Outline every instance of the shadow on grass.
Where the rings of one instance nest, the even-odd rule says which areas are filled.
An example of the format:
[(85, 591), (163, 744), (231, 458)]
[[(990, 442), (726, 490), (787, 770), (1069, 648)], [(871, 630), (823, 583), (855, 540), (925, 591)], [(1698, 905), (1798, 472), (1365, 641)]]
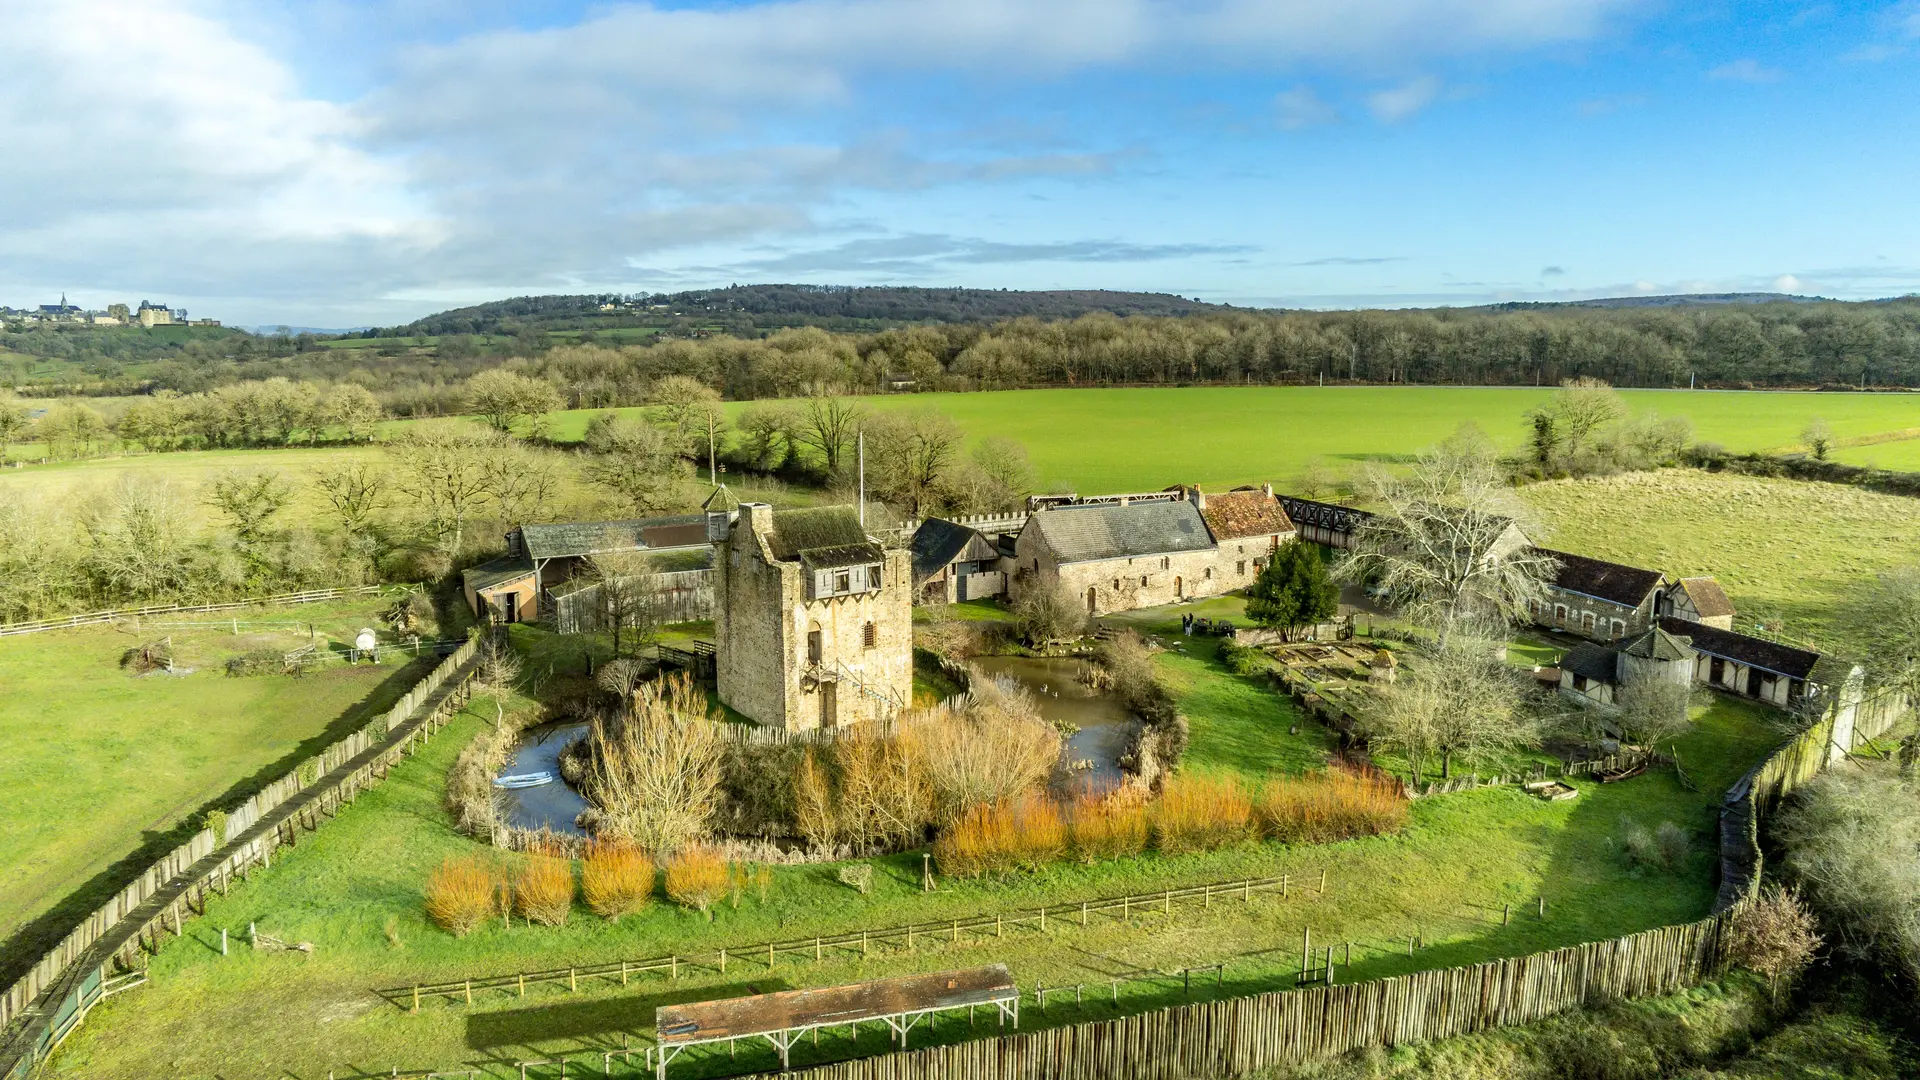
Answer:
[[(623, 1046), (623, 1037), (654, 1029), (654, 1010), (660, 1006), (771, 993), (793, 988), (786, 980), (775, 977), (700, 988), (678, 989), (553, 1005), (546, 1005), (470, 1015), (465, 1020), (465, 1042), (471, 1049), (484, 1052), (514, 1051), (533, 1058), (549, 1054), (600, 1051)], [(560, 1050), (555, 1044), (570, 1044), (570, 1049)]]
[[(171, 829), (143, 831), (138, 847), (87, 880), (52, 908), (23, 925), (0, 946), (0, 986), (12, 985), (75, 927), (167, 853), (179, 847), (200, 830), (208, 811), (234, 808), (329, 745), (355, 732), (394, 705), (438, 663), (438, 657), (422, 657), (394, 670), (357, 703), (281, 757), (232, 784), (225, 792), (190, 811)], [(273, 675), (264, 678), (313, 677)]]

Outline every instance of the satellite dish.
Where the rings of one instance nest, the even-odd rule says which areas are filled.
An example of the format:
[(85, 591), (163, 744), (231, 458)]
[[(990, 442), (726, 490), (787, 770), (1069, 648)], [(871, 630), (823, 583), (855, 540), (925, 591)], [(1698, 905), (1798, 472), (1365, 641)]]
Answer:
[(377, 645), (377, 639), (375, 631), (369, 628), (361, 628), (355, 640), (355, 649), (361, 651), (374, 651)]

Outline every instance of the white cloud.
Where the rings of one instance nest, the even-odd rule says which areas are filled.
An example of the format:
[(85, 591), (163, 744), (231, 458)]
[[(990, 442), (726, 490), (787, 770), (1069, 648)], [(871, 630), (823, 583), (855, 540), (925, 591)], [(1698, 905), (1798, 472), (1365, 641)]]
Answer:
[(1377, 118), (1385, 122), (1392, 123), (1408, 118), (1423, 109), (1435, 99), (1440, 87), (1439, 80), (1430, 76), (1421, 76), (1398, 86), (1377, 92), (1368, 97), (1369, 108)]
[(1803, 288), (1803, 284), (1799, 278), (1789, 273), (1775, 278), (1772, 283), (1774, 291), (1785, 293), (1794, 293), (1799, 291)]
[(1295, 130), (1335, 123), (1342, 119), (1338, 110), (1321, 99), (1313, 88), (1304, 85), (1278, 93), (1274, 100), (1277, 121), (1282, 128)]
[(1707, 74), (1709, 79), (1750, 83), (1768, 83), (1778, 81), (1783, 75), (1779, 70), (1766, 67), (1753, 58), (1741, 58), (1711, 69)]

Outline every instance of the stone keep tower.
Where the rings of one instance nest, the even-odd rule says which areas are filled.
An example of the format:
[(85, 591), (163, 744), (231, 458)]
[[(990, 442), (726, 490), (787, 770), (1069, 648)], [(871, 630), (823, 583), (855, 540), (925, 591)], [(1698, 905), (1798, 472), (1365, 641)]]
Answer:
[(763, 503), (743, 503), (717, 552), (715, 600), (716, 682), (721, 701), (763, 725), (795, 731), (889, 718), (910, 704), (912, 689), (911, 567), (906, 550), (885, 550), (862, 529), (856, 510), (845, 506), (780, 510)]

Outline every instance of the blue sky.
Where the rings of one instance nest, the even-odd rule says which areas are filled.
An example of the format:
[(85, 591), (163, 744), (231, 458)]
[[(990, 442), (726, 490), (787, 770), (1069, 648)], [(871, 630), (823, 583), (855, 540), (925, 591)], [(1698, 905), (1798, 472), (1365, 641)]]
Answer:
[(63, 290), (87, 305), (151, 297), (234, 322), (332, 326), (398, 322), (446, 306), (528, 292), (671, 290), (746, 281), (1148, 289), (1261, 306), (1394, 306), (1687, 291), (1780, 290), (1852, 298), (1920, 292), (1920, 3), (1822, 4), (1545, 0), (1364, 0), (1310, 3), (1125, 0), (787, 0), (779, 3), (241, 2), (174, 0), (0, 1), (0, 303), (41, 303)]

